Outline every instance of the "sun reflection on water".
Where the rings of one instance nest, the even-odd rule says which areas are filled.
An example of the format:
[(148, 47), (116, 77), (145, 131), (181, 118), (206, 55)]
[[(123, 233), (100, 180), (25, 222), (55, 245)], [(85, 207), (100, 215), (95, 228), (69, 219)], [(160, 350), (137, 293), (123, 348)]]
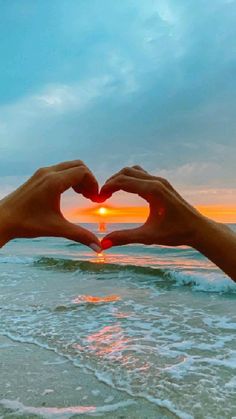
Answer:
[(124, 351), (129, 341), (129, 339), (125, 337), (124, 332), (122, 328), (119, 324), (115, 324), (111, 326), (105, 326), (97, 332), (91, 334), (87, 336), (86, 340), (87, 340), (89, 350), (96, 354), (96, 356), (101, 357), (106, 356), (110, 358), (113, 357), (117, 359), (121, 356), (122, 351)]
[(79, 295), (75, 299), (74, 298), (72, 302), (76, 304), (87, 303), (95, 304), (102, 303), (113, 302), (118, 301), (122, 298), (118, 295), (111, 295), (100, 297), (101, 296), (83, 295)]
[(101, 263), (101, 264), (106, 262), (106, 255), (102, 252), (96, 254), (95, 263)]
[(96, 357), (104, 362), (108, 369), (115, 363), (118, 368), (118, 366), (126, 371), (138, 371), (141, 373), (147, 372), (152, 367), (146, 358), (140, 357), (140, 349), (136, 348), (136, 343), (130, 335), (126, 333), (121, 324), (117, 322), (112, 325), (108, 325), (95, 332), (88, 335), (79, 343), (74, 343), (73, 348), (77, 351), (86, 353)]

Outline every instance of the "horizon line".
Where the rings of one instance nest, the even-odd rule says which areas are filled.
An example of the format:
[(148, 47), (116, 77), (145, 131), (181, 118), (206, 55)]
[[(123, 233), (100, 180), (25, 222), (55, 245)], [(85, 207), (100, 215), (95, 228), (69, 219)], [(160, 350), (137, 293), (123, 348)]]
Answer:
[[(80, 222), (97, 224), (103, 222), (103, 223), (138, 224), (145, 222), (149, 214), (149, 206), (112, 206), (104, 203), (102, 204), (91, 205), (91, 207), (77, 208), (69, 208), (64, 211), (65, 216), (73, 222)], [(193, 207), (197, 209), (201, 214), (213, 220), (227, 224), (232, 224), (236, 223), (236, 205), (229, 205), (209, 204), (207, 205), (194, 205)], [(98, 210), (104, 207), (107, 212), (101, 214)]]

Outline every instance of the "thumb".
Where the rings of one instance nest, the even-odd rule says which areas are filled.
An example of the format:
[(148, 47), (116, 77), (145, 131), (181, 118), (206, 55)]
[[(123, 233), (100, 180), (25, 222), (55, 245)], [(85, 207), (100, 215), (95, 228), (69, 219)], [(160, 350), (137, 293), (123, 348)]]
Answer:
[(81, 243), (88, 246), (93, 250), (98, 253), (102, 251), (101, 243), (97, 237), (90, 231), (80, 226), (78, 226), (66, 220), (62, 220), (58, 228), (57, 232), (59, 236)]
[(144, 228), (142, 227), (137, 227), (139, 228), (116, 231), (109, 234), (104, 237), (101, 242), (102, 249), (107, 249), (113, 246), (117, 246), (129, 244), (134, 243), (143, 243), (144, 237)]

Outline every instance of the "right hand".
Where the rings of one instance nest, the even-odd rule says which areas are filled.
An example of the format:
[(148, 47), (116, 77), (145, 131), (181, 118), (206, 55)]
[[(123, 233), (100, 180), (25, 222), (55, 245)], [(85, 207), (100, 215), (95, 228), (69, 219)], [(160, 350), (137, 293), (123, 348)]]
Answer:
[(106, 200), (115, 192), (121, 190), (131, 193), (137, 194), (148, 202), (150, 207), (150, 213), (146, 222), (141, 226), (137, 228), (117, 231), (111, 233), (104, 237), (102, 244), (103, 249), (107, 249), (113, 246), (135, 243), (152, 244), (173, 246), (184, 245), (193, 245), (194, 237), (197, 223), (202, 217), (199, 213), (178, 194), (168, 181), (160, 177), (152, 176), (139, 166), (134, 166), (129, 168), (125, 168), (107, 180), (100, 192), (100, 202)]

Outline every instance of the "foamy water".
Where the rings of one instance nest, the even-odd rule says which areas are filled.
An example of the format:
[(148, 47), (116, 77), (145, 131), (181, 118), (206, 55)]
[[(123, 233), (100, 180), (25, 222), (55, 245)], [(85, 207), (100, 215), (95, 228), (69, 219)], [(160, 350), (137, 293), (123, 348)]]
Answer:
[(111, 417), (162, 418), (233, 418), (236, 414), (236, 383), (235, 379), (236, 363), (236, 285), (211, 263), (192, 249), (134, 245), (113, 249), (101, 257), (97, 257), (84, 247), (62, 239), (38, 239), (31, 241), (15, 241), (2, 249), (0, 257), (0, 334), (3, 340), (0, 349), (6, 367), (0, 376), (0, 414), (35, 415), (39, 417), (70, 417), (74, 415)]

